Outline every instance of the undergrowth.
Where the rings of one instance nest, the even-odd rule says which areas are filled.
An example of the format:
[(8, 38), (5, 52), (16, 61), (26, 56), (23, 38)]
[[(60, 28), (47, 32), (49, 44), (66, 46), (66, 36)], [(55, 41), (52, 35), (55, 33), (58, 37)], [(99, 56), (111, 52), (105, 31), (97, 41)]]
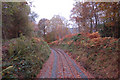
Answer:
[(93, 34), (88, 33), (84, 33), (72, 35), (69, 35), (69, 37), (65, 37), (64, 39), (58, 40), (51, 43), (49, 45), (59, 48), (63, 49), (64, 51), (68, 52), (69, 55), (73, 57), (76, 61), (81, 63), (85, 68), (86, 69), (92, 74), (96, 77), (103, 78), (118, 78), (118, 52), (120, 51), (119, 47), (120, 47), (119, 39), (117, 39), (110, 37), (100, 37), (99, 33), (97, 32), (95, 33), (91, 33)]
[(20, 36), (22, 37), (11, 40), (9, 42), (5, 42), (8, 43), (3, 45), (3, 49), (2, 66), (2, 78), (31, 78), (36, 77), (36, 76), (39, 72), (42, 67), (43, 63), (48, 59), (50, 53), (50, 49), (46, 42), (43, 40), (42, 39), (33, 37), (34, 38), (28, 38), (24, 36)]

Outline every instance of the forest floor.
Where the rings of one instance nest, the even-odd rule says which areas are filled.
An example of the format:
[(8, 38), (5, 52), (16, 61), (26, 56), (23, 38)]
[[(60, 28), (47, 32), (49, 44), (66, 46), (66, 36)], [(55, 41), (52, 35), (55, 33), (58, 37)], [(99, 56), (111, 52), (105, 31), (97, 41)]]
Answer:
[(40, 72), (37, 76), (37, 78), (93, 78), (93, 76), (88, 72), (84, 69), (82, 65), (78, 65), (78, 63), (74, 60), (66, 53), (62, 50), (60, 49), (53, 48), (52, 47), (50, 56), (48, 60), (43, 66), (43, 67)]

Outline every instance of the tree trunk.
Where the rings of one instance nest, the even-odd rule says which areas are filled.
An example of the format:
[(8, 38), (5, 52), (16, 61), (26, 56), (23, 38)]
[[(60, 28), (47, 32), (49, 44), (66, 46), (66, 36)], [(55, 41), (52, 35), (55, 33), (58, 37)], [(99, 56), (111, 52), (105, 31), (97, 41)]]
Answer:
[(95, 16), (94, 14), (95, 18), (95, 31), (98, 31), (97, 27), (98, 19), (97, 10), (96, 12), (97, 6), (97, 4), (95, 4), (96, 10), (95, 8), (95, 14), (94, 12)]
[(90, 19), (91, 24), (90, 29), (90, 33), (94, 32), (93, 31), (92, 19), (91, 17)]
[(44, 27), (44, 38), (45, 36), (45, 25)]
[(78, 23), (78, 30), (80, 34), (80, 23)]

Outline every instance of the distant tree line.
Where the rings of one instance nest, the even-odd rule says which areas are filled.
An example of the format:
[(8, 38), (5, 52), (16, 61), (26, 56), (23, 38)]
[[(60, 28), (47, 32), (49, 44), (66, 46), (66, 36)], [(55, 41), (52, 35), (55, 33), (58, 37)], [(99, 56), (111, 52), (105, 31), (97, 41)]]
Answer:
[(43, 18), (39, 21), (38, 25), (39, 31), (38, 30), (38, 35), (40, 35), (45, 38), (46, 41), (49, 42), (57, 40), (62, 38), (66, 35), (70, 33), (69, 29), (68, 28), (68, 24), (69, 26), (67, 19), (66, 19), (63, 17), (59, 15), (55, 15), (49, 20), (45, 18)]

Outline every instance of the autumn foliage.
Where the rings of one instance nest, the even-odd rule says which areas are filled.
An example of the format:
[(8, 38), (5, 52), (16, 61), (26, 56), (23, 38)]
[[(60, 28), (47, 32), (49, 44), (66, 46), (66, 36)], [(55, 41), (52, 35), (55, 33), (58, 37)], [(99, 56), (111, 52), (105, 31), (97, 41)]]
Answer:
[(117, 76), (118, 74), (118, 69), (117, 65), (118, 65), (117, 59), (118, 61), (118, 56), (119, 48), (120, 44), (118, 42), (119, 40), (115, 38), (111, 37), (100, 37), (100, 34), (97, 32), (93, 32), (95, 33), (83, 33), (77, 34), (67, 35), (64, 39), (55, 41), (52, 43), (50, 44), (56, 46), (57, 46), (63, 49), (64, 49), (70, 53), (71, 53), (70, 55), (76, 60), (80, 62), (82, 62), (86, 65), (83, 66), (86, 67), (87, 70), (91, 71), (92, 74), (98, 74), (100, 75), (96, 75), (94, 76), (101, 78), (99, 77), (104, 78), (102, 77), (107, 78), (115, 78), (119, 76)]
[(91, 34), (89, 33), (85, 36), (89, 37), (91, 39), (95, 38), (99, 38), (100, 36), (101, 35), (97, 32), (92, 33)]
[(63, 38), (73, 38), (71, 37), (78, 35), (76, 34), (70, 34), (68, 35), (67, 35)]

